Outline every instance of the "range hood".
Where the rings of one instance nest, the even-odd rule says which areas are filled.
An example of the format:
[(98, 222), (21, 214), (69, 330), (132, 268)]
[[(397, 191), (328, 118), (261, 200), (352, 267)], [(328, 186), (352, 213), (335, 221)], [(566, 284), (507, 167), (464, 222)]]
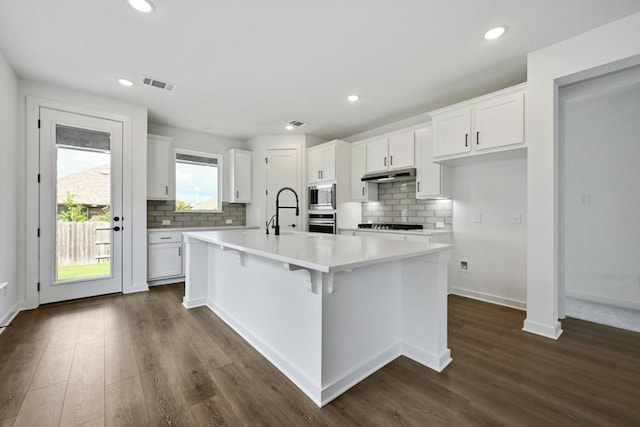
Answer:
[(398, 170), (377, 172), (366, 174), (361, 178), (361, 181), (379, 183), (399, 181), (412, 181), (416, 179), (416, 168), (407, 168)]

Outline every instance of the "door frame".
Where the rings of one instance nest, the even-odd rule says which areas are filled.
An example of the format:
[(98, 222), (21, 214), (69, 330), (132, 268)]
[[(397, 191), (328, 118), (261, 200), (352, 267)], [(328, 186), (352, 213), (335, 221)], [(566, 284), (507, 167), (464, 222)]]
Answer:
[(28, 309), (39, 307), (40, 303), (38, 288), (39, 276), (39, 243), (38, 232), (40, 211), (39, 202), (39, 186), (38, 179), (40, 158), (39, 151), (40, 130), (38, 126), (40, 108), (46, 108), (121, 122), (123, 127), (122, 196), (123, 200), (122, 215), (124, 219), (122, 235), (122, 289), (131, 288), (133, 265), (133, 229), (132, 225), (133, 213), (132, 192), (133, 160), (128, 147), (132, 146), (133, 122), (131, 116), (59, 102), (32, 96), (26, 96), (26, 112), (24, 125), (26, 130), (26, 165), (24, 178), (26, 182), (24, 196), (26, 209), (25, 222), (25, 261), (24, 270), (25, 292), (25, 303), (23, 308)]
[(58, 280), (57, 275), (58, 265), (57, 254), (57, 222), (56, 218), (58, 171), (57, 126), (61, 124), (82, 129), (98, 130), (110, 133), (109, 162), (110, 173), (109, 182), (110, 211), (109, 228), (122, 225), (112, 219), (122, 215), (122, 168), (123, 152), (122, 139), (123, 127), (121, 122), (42, 107), (40, 111), (40, 219), (39, 259), (40, 263), (40, 301), (45, 303), (63, 301), (118, 292), (122, 293), (122, 233), (118, 231), (110, 231), (110, 273), (105, 276), (89, 276), (68, 280)]

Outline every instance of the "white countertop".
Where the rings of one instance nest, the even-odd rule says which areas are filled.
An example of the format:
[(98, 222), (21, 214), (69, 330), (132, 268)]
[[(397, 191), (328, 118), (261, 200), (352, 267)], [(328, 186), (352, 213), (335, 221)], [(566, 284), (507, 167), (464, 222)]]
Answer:
[(445, 229), (441, 229), (437, 230), (431, 229), (404, 230), (377, 229), (369, 228), (353, 228), (345, 227), (338, 230), (351, 231), (370, 232), (383, 233), (404, 234), (408, 234), (425, 236), (429, 236), (443, 234), (451, 234), (453, 230)]
[(255, 226), (231, 226), (217, 226), (219, 227), (211, 226), (189, 227), (160, 227), (148, 228), (147, 232), (177, 231), (183, 232), (194, 231), (201, 231), (220, 230), (257, 229), (259, 228)]
[(365, 237), (301, 232), (283, 232), (279, 237), (272, 234), (266, 235), (263, 229), (257, 230), (240, 230), (188, 232), (183, 235), (189, 239), (195, 239), (247, 253), (261, 256), (297, 266), (327, 273), (357, 268), (367, 265), (436, 253), (451, 249), (452, 245), (416, 242), (385, 240)]

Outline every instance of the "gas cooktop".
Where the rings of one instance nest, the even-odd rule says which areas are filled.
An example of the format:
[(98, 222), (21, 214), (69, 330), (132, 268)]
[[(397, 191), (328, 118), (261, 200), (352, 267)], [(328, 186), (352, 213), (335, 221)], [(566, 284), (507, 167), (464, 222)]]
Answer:
[(367, 223), (365, 224), (358, 224), (358, 228), (366, 229), (387, 230), (410, 230), (423, 229), (423, 226), (420, 224), (396, 224), (374, 223)]

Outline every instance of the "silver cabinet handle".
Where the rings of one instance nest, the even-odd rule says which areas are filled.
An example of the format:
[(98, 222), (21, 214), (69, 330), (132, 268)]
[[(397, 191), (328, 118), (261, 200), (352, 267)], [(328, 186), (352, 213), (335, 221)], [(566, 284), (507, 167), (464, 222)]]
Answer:
[(390, 165), (393, 165), (393, 156), (390, 156)]
[(168, 186), (165, 186), (165, 194), (168, 195)]
[(239, 190), (237, 190), (236, 193), (236, 197), (238, 200), (239, 196)]
[(384, 160), (384, 165), (386, 168), (387, 164), (387, 158), (385, 155)]
[(417, 192), (420, 192), (420, 183), (418, 180), (417, 185)]
[(181, 256), (181, 246), (178, 246), (178, 255)]
[(476, 144), (479, 145), (479, 131), (477, 131), (476, 140)]

